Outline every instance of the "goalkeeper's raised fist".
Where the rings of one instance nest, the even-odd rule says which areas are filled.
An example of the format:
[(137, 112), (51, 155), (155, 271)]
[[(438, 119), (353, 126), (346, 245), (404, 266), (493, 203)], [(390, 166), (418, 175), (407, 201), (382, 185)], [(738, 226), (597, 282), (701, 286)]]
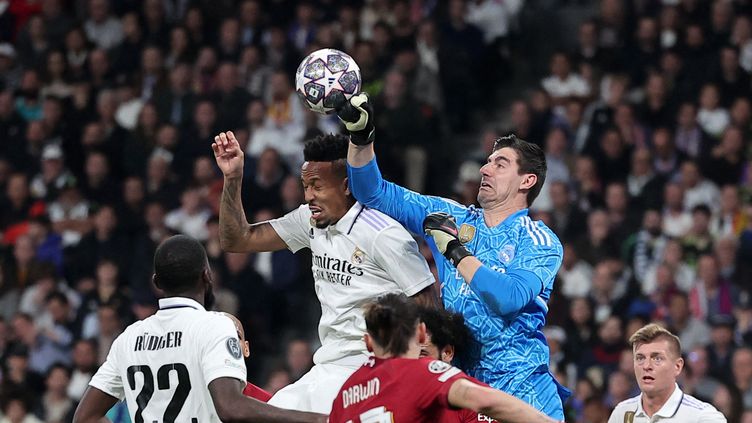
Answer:
[(433, 238), (439, 251), (456, 267), (463, 258), (471, 255), (470, 251), (461, 243), (458, 237), (458, 229), (454, 218), (446, 213), (442, 212), (436, 212), (428, 215), (423, 222), (423, 227), (425, 234)]
[(368, 95), (362, 92), (336, 106), (336, 113), (345, 125), (350, 134), (350, 139), (353, 144), (360, 145), (366, 145), (373, 142), (375, 137), (375, 130), (373, 122), (373, 109), (369, 101)]

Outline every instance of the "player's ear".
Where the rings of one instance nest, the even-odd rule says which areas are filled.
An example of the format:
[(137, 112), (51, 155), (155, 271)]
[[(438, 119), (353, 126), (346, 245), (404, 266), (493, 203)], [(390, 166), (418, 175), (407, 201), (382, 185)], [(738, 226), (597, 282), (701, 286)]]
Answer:
[(163, 288), (161, 288), (156, 274), (153, 274), (152, 277), (152, 281), (154, 285), (155, 286), (159, 289), (161, 290)]
[(249, 343), (247, 340), (243, 340), (241, 343), (242, 347), (242, 352), (244, 357), (247, 358), (250, 356), (250, 348)]
[(373, 353), (373, 343), (372, 339), (368, 333), (365, 333), (363, 338), (366, 345), (366, 348), (368, 352)]
[(440, 352), (440, 360), (449, 363), (452, 361), (455, 354), (455, 350), (453, 345), (445, 345)]
[(428, 342), (427, 329), (425, 323), (421, 322), (422, 323), (419, 323), (417, 328), (418, 342), (420, 344), (425, 344)]
[(678, 376), (681, 372), (684, 366), (684, 359), (680, 357), (679, 357), (676, 362), (675, 365), (675, 375)]
[(343, 180), (344, 187), (343, 188), (346, 195), (351, 195), (351, 193), (349, 189), (349, 178), (347, 177), (346, 176)]
[(520, 189), (528, 190), (533, 188), (532, 187), (537, 183), (537, 176), (534, 174), (524, 174), (522, 180), (520, 184)]

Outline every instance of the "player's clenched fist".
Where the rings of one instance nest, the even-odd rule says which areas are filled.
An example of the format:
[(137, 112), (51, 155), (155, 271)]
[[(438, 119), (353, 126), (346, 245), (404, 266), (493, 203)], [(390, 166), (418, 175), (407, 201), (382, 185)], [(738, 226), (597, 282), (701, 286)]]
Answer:
[(353, 144), (362, 146), (373, 142), (375, 137), (375, 130), (373, 122), (373, 109), (371, 105), (367, 94), (362, 92), (350, 98), (349, 102), (345, 101), (337, 105), (336, 109), (338, 117), (341, 119), (350, 134), (350, 139)]
[(459, 230), (453, 217), (443, 212), (437, 212), (427, 215), (423, 222), (423, 228), (426, 235), (433, 237), (435, 243), (439, 251), (455, 266), (464, 258), (471, 255), (470, 251), (461, 243), (458, 237)]
[(222, 132), (214, 138), (214, 143), (212, 143), (212, 147), (217, 164), (226, 178), (235, 178), (242, 177), (243, 173), (244, 158), (244, 154), (239, 144), (232, 131)]

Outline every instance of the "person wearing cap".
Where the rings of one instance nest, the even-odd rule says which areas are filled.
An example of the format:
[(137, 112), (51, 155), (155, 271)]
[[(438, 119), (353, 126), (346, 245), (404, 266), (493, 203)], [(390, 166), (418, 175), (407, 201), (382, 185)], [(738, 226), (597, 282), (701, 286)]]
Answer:
[(0, 44), (0, 90), (7, 89), (14, 89), (19, 86), (23, 70), (16, 60), (17, 55), (14, 46), (10, 43), (5, 42)]
[(607, 423), (646, 423), (650, 422), (713, 423), (726, 423), (726, 418), (715, 407), (699, 400), (681, 390), (676, 382), (684, 367), (684, 361), (681, 355), (681, 345), (678, 337), (660, 325), (648, 324), (635, 332), (629, 340), (633, 350), (635, 376), (640, 389), (640, 395), (621, 402), (616, 406)]
[(30, 181), (30, 190), (33, 197), (39, 199), (50, 201), (56, 198), (66, 181), (74, 176), (69, 170), (65, 168), (64, 161), (64, 154), (62, 148), (56, 144), (49, 144), (42, 149), (42, 153), (40, 157), (41, 163), (41, 171)]

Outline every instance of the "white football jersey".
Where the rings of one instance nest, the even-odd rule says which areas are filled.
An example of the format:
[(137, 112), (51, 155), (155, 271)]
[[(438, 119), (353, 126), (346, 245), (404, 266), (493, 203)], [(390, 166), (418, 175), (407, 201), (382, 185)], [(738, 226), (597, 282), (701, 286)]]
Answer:
[(126, 399), (131, 421), (169, 423), (177, 421), (191, 423), (220, 422), (208, 389), (208, 384), (217, 378), (228, 377), (246, 382), (246, 368), (234, 323), (222, 313), (208, 312), (196, 300), (180, 297), (174, 297), (159, 300), (160, 308), (156, 314), (131, 325), (115, 340), (105, 361), (88, 384), (120, 400)]
[(409, 296), (416, 294), (434, 282), (433, 276), (414, 239), (398, 222), (384, 214), (356, 203), (338, 222), (323, 229), (316, 228), (311, 218), (311, 211), (306, 204), (280, 218), (269, 221), (291, 251), (296, 252), (303, 248), (310, 248), (312, 255), (312, 270), (315, 282), (315, 289), (322, 308), (322, 315), (319, 325), (319, 335), (322, 346), (313, 356), (316, 364), (335, 361), (347, 356), (366, 353), (363, 337), (366, 328), (361, 306), (380, 295), (393, 292), (401, 292)]
[(607, 423), (655, 423), (659, 422), (696, 423), (726, 423), (727, 421), (723, 414), (712, 405), (699, 400), (692, 396), (685, 393), (675, 384), (675, 390), (663, 406), (652, 417), (648, 417), (642, 406), (642, 394), (619, 403), (613, 411)]

